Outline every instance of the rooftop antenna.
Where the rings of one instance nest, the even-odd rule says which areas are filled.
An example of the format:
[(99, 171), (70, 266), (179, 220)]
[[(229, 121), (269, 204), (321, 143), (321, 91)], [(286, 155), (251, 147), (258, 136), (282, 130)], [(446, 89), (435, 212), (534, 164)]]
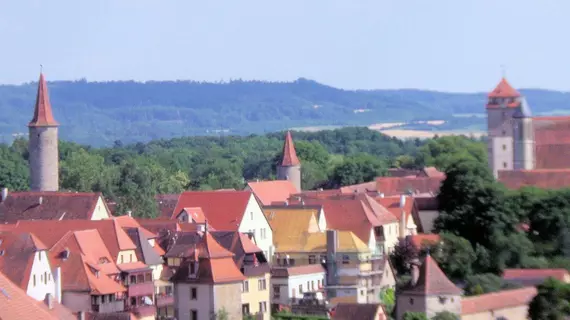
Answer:
[(44, 65), (40, 64), (40, 73), (44, 72), (43, 71), (43, 66)]

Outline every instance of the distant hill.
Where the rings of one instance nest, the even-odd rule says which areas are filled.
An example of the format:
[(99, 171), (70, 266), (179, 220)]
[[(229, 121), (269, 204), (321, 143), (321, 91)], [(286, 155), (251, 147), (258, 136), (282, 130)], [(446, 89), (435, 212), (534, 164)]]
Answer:
[[(445, 130), (460, 129), (466, 126), (484, 127), (484, 119), (479, 115), (484, 113), (485, 93), (461, 94), (414, 90), (388, 90), (354, 91), (337, 89), (304, 78), (293, 82), (233, 81), (224, 83), (211, 83), (187, 81), (151, 81), (144, 83), (129, 81), (106, 82), (68, 81), (49, 82), (51, 100), (56, 118), (61, 124), (60, 135), (62, 139), (98, 146), (112, 144), (116, 139), (126, 143), (189, 135), (244, 134), (272, 132), (292, 127), (328, 125), (341, 126), (360, 126), (386, 122), (406, 122), (414, 120), (446, 120)], [(0, 142), (10, 142), (16, 134), (27, 134), (26, 126), (31, 117), (36, 91), (36, 82), (22, 85), (0, 85)], [(535, 113), (570, 113), (570, 94), (543, 90), (522, 90)]]

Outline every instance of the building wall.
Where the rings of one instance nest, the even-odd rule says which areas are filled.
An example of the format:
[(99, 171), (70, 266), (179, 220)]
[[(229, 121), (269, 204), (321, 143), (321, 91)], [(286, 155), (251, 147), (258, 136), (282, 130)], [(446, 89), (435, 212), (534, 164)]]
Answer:
[[(265, 275), (257, 277), (249, 277), (245, 280), (248, 281), (248, 292), (241, 292), (241, 300), (242, 304), (249, 304), (249, 309), (251, 314), (255, 314), (260, 312), (260, 302), (265, 302), (266, 308), (263, 317), (264, 320), (270, 320), (271, 291), (270, 274), (266, 273)], [(265, 289), (259, 289), (259, 280), (265, 279)]]
[(122, 250), (124, 251), (120, 251), (117, 258), (117, 264), (128, 263), (133, 262), (137, 262), (138, 260), (135, 250)]
[[(241, 293), (241, 282), (233, 282), (235, 283), (218, 284), (213, 287), (213, 299), (214, 309), (216, 313), (222, 310), (226, 311), (228, 316), (228, 320), (243, 320), (242, 310), (242, 306), (241, 299), (237, 299)], [(269, 301), (267, 301), (267, 307), (269, 310)]]
[(299, 165), (297, 166), (278, 166), (277, 169), (277, 179), (280, 180), (289, 180), (296, 187), (297, 191), (301, 192), (302, 188), (301, 183), (301, 166)]
[(163, 265), (161, 264), (159, 265), (149, 265), (149, 266), (152, 270), (152, 276), (153, 280), (157, 280), (160, 279), (161, 274), (163, 270)]
[(63, 291), (62, 296), (62, 304), (73, 312), (86, 311), (91, 311), (91, 295), (87, 292), (79, 292)]
[(384, 268), (384, 272), (383, 272), (381, 281), (380, 286), (382, 288), (395, 288), (396, 284), (396, 280), (394, 272), (390, 265), (390, 264), (388, 259), (386, 259)]
[(535, 168), (535, 164), (534, 155), (535, 151), (534, 146), (534, 131), (532, 123), (532, 118), (521, 118), (519, 119), (515, 119), (514, 132), (514, 169), (531, 170)]
[[(34, 258), (26, 291), (29, 296), (37, 300), (43, 300), (48, 293), (56, 297), (56, 286), (46, 251), (38, 251), (34, 254)], [(33, 283), (35, 278), (35, 284)]]
[(317, 217), (314, 215), (310, 218), (308, 227), (307, 232), (312, 233), (316, 233), (321, 231), (318, 224)]
[(464, 315), (461, 316), (461, 320), (479, 320), (498, 319), (503, 316), (506, 319), (527, 319), (528, 313), (528, 307), (529, 306), (525, 305), (497, 310), (493, 310), (474, 314)]
[(28, 149), (29, 153), (30, 177), (30, 189), (33, 191), (58, 191), (59, 187), (59, 167), (58, 163), (59, 159), (58, 144), (58, 127), (29, 127), (29, 145)]
[[(256, 244), (264, 253), (269, 262), (274, 252), (272, 231), (268, 221), (256, 199), (252, 194), (249, 200), (238, 231), (243, 233), (250, 232), (254, 232)], [(262, 229), (264, 232), (265, 236), (263, 236)]]
[[(397, 315), (396, 320), (402, 320), (404, 312), (419, 312), (426, 313), (429, 320), (436, 314), (443, 311), (448, 311), (460, 315), (461, 313), (461, 297), (448, 295), (429, 296), (425, 297), (423, 296), (401, 294), (397, 296)], [(446, 300), (442, 303), (439, 297), (444, 297)]]
[[(213, 286), (208, 284), (198, 284), (176, 283), (174, 285), (174, 305), (177, 315), (177, 319), (182, 320), (191, 320), (191, 310), (197, 310), (199, 320), (209, 320), (211, 315), (215, 312), (213, 297)], [(191, 300), (191, 288), (196, 288), (197, 295), (195, 300)]]
[(106, 206), (102, 197), (99, 197), (93, 213), (92, 212), (92, 216), (91, 220), (98, 220), (107, 219), (111, 216)]
[(497, 177), (497, 170), (512, 170), (514, 165), (513, 155), (514, 155), (513, 145), (514, 141), (513, 136), (513, 115), (517, 108), (499, 108), (497, 109), (487, 109), (488, 137), (488, 157), (489, 165), (495, 177)]
[(325, 209), (321, 208), (317, 216), (318, 220), (318, 223), (320, 231), (324, 232), (327, 228), (327, 224), (325, 216), (324, 210)]
[(396, 222), (394, 223), (386, 224), (382, 227), (384, 227), (384, 249), (386, 253), (388, 253), (392, 252), (394, 248), (399, 241), (399, 224), (400, 223)]
[[(303, 292), (308, 292), (314, 290), (308, 290), (307, 286), (311, 289), (314, 285), (315, 291), (318, 291), (319, 283), (324, 287), (325, 283), (325, 272), (320, 273), (317, 273), (291, 276), (287, 278), (273, 278), (271, 281), (271, 299), (272, 303), (286, 305), (290, 305), (293, 298), (298, 299), (303, 297)], [(274, 298), (274, 291), (279, 287), (279, 298)], [(302, 288), (302, 292), (299, 291), (300, 285)]]

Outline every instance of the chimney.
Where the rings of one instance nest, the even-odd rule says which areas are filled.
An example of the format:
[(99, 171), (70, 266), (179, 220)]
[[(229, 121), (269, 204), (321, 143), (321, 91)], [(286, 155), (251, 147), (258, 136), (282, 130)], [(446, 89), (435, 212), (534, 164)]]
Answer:
[(54, 275), (55, 297), (58, 303), (61, 303), (62, 299), (62, 290), (61, 271), (61, 267), (57, 267), (55, 270)]
[(400, 202), (399, 204), (400, 208), (404, 208), (406, 203), (406, 198), (404, 194), (403, 193), (400, 197)]
[(327, 284), (332, 285), (337, 284), (337, 258), (336, 256), (338, 248), (338, 234), (337, 230), (327, 230), (326, 236), (327, 250)]
[(208, 224), (207, 219), (205, 219), (204, 224), (204, 232), (208, 232)]
[(42, 205), (43, 201), (43, 197), (41, 196), (40, 195), (38, 202), (39, 205)]
[(132, 212), (130, 209), (128, 212), (127, 210), (127, 215), (130, 217), (132, 217)]
[(79, 311), (77, 315), (78, 315), (78, 320), (85, 320), (85, 312), (83, 311)]
[(401, 215), (399, 223), (399, 229), (400, 227), (399, 234), (399, 238), (401, 239), (405, 239), (406, 235), (407, 225), (406, 217), (406, 213), (404, 209), (402, 207), (401, 211)]
[(8, 194), (8, 188), (4, 188), (6, 187), (2, 188), (1, 193), (1, 200), (0, 202), (4, 202), (7, 198)]
[(49, 293), (45, 296), (44, 302), (48, 308), (50, 310), (54, 308), (54, 303), (55, 299), (53, 295)]
[(378, 197), (380, 198), (384, 198), (385, 197), (384, 193), (380, 192), (378, 192)]
[(286, 200), (285, 199), (284, 205), (287, 206), (289, 205), (289, 202)]

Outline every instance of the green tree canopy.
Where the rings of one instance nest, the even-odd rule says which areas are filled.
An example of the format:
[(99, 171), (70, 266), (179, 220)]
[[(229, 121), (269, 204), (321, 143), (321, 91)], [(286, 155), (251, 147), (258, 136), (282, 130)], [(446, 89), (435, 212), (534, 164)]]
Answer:
[(570, 316), (570, 284), (566, 284), (551, 278), (548, 279), (542, 284), (537, 287), (538, 293), (534, 298), (529, 305), (529, 317), (533, 320), (563, 320)]

